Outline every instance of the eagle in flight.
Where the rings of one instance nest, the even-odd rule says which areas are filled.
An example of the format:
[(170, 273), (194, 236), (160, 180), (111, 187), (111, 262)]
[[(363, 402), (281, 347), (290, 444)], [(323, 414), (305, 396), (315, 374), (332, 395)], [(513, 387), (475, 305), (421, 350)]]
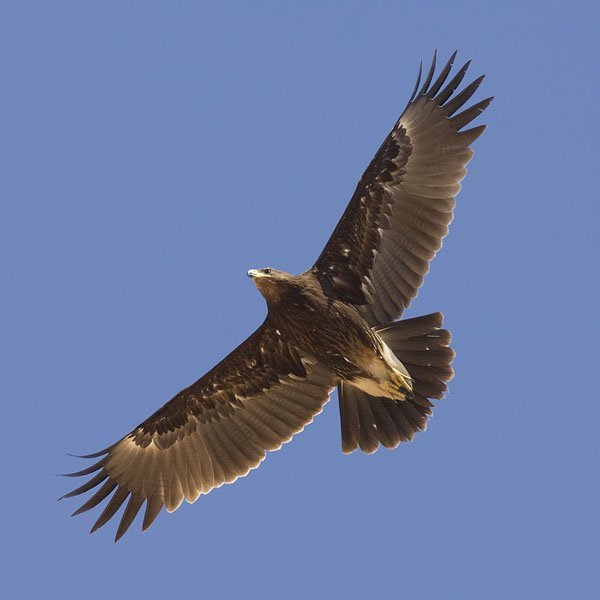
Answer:
[(307, 272), (296, 276), (269, 267), (247, 271), (268, 305), (268, 315), (258, 330), (204, 376), (178, 394), (119, 441), (104, 450), (82, 457), (97, 459), (93, 465), (69, 476), (91, 476), (88, 481), (64, 497), (73, 497), (101, 486), (74, 514), (84, 513), (112, 495), (91, 530), (95, 531), (111, 519), (127, 499), (115, 538), (124, 535), (144, 503), (143, 531), (151, 525), (164, 506), (168, 512), (246, 474), (262, 462), (267, 452), (279, 449), (321, 412), (335, 386), (338, 390), (343, 452), (373, 452), (381, 445), (391, 449), (425, 428), (435, 399), (441, 399), (453, 374), (449, 332), (443, 329), (441, 313), (397, 321), (417, 293), (452, 220), (456, 196), (473, 152), (470, 146), (482, 133), (486, 126), (466, 127), (491, 103), (491, 97), (464, 108), (481, 83), (483, 75), (457, 93), (470, 61), (450, 77), (456, 51), (434, 79), (436, 56), (421, 86), (421, 67), (417, 82), (405, 109), (362, 176), (348, 206), (317, 261)]

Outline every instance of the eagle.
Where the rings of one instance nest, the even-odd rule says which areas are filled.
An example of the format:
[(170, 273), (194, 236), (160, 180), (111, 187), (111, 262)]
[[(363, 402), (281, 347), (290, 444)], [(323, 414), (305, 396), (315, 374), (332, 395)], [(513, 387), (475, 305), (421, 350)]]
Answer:
[(433, 407), (432, 399), (441, 399), (453, 374), (449, 332), (442, 328), (442, 313), (398, 320), (416, 295), (453, 217), (455, 199), (473, 151), (470, 147), (486, 128), (482, 125), (466, 128), (493, 101), (491, 97), (464, 108), (482, 82), (483, 75), (458, 91), (471, 61), (450, 76), (456, 56), (456, 51), (436, 76), (436, 53), (422, 84), (422, 62), (410, 101), (360, 179), (345, 212), (313, 266), (299, 276), (271, 268), (251, 269), (248, 273), (269, 307), (265, 321), (250, 337), (195, 383), (184, 389), (124, 437), (103, 450), (80, 458), (96, 459), (92, 465), (68, 476), (91, 476), (84, 484), (62, 497), (73, 497), (98, 488), (73, 516), (92, 509), (111, 496), (90, 531), (100, 529), (128, 500), (118, 525), (115, 541), (124, 535), (145, 503), (142, 530), (149, 528), (164, 506), (168, 512), (248, 473), (262, 462), (267, 452), (279, 449), (319, 414), (337, 386), (343, 451), (373, 453), (380, 445), (393, 449), (425, 428)]

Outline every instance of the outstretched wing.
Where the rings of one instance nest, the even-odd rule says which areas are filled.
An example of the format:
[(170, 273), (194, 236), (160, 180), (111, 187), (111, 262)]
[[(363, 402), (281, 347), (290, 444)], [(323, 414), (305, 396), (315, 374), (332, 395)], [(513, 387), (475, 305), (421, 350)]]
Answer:
[(96, 506), (113, 492), (111, 498), (93, 527), (92, 532), (104, 525), (129, 498), (118, 528), (116, 539), (124, 535), (145, 501), (144, 530), (150, 526), (164, 505), (169, 512), (176, 510), (184, 500), (194, 502), (198, 497), (225, 483), (231, 483), (259, 465), (267, 451), (277, 450), (321, 411), (336, 381), (335, 375), (285, 341), (276, 329), (270, 328), (268, 319), (254, 334), (197, 382), (181, 392), (117, 443), (102, 451), (84, 458), (102, 458), (90, 467), (71, 475), (76, 476), (96, 474), (83, 485), (64, 497), (72, 497), (102, 485), (74, 514), (79, 514)]
[(469, 66), (470, 60), (446, 83), (456, 55), (456, 51), (434, 81), (436, 56), (420, 90), (421, 71), (408, 105), (363, 175), (345, 212), (313, 268), (327, 293), (357, 306), (367, 321), (373, 325), (387, 323), (397, 319), (415, 296), (429, 268), (429, 263), (441, 246), (453, 216), (453, 208), (467, 164), (474, 152), (468, 147), (484, 131), (485, 126), (463, 129), (488, 106), (492, 98), (485, 99), (456, 114), (471, 97), (481, 83), (482, 75), (453, 97)]

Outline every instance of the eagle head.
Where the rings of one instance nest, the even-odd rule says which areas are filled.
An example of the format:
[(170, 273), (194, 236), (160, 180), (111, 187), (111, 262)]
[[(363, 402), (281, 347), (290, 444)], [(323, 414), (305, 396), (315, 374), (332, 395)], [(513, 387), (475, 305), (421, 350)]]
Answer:
[(270, 268), (262, 268), (260, 269), (252, 269), (247, 272), (248, 276), (252, 278), (256, 286), (260, 292), (267, 301), (277, 301), (283, 298), (287, 292), (293, 285), (294, 276), (286, 272)]

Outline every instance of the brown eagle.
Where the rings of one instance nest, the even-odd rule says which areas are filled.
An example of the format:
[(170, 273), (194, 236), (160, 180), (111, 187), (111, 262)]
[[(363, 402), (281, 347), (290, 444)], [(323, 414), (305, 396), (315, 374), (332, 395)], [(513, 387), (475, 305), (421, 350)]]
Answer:
[(443, 329), (441, 313), (396, 322), (416, 294), (452, 220), (455, 199), (473, 151), (469, 148), (486, 127), (464, 128), (490, 104), (492, 97), (462, 109), (481, 83), (483, 75), (455, 94), (471, 61), (449, 79), (456, 51), (434, 80), (436, 55), (421, 87), (421, 69), (409, 103), (363, 175), (346, 210), (317, 261), (306, 273), (296, 276), (267, 267), (247, 272), (268, 304), (268, 315), (258, 330), (203, 377), (179, 393), (127, 435), (104, 450), (84, 457), (99, 459), (92, 466), (70, 475), (93, 477), (65, 497), (75, 496), (101, 486), (74, 514), (85, 512), (113, 494), (91, 530), (98, 530), (128, 500), (115, 537), (122, 537), (145, 502), (143, 529), (150, 527), (164, 505), (168, 513), (226, 483), (231, 483), (259, 465), (267, 453), (281, 447), (320, 413), (334, 387), (338, 388), (343, 450), (346, 454), (358, 448), (372, 454), (380, 444), (391, 449), (425, 428), (435, 399), (441, 399), (453, 374), (449, 332)]

